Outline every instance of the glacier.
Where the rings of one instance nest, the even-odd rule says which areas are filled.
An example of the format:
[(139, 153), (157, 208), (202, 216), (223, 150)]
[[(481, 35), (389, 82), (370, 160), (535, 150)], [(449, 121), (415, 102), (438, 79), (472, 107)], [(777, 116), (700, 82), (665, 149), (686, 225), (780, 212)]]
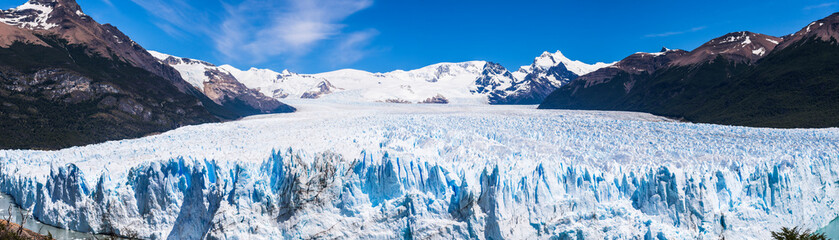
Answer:
[(157, 135), (52, 151), (22, 150), (0, 150), (0, 190), (44, 223), (77, 231), (153, 239), (300, 239), (323, 238), (383, 239), (768, 239), (770, 231), (792, 225), (817, 230), (839, 217), (839, 129), (767, 129), (684, 123), (643, 113), (586, 111), (535, 110), (535, 106), (406, 105), (381, 103), (344, 103), (313, 100), (299, 101), (297, 113), (253, 116), (237, 121), (184, 127)]

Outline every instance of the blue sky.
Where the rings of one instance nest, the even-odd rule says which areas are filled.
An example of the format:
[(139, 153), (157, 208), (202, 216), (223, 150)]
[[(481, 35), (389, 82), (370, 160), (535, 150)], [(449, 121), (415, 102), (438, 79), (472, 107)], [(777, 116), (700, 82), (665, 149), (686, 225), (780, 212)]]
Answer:
[[(729, 32), (745, 30), (778, 36), (795, 32), (809, 23), (839, 10), (839, 4), (836, 0), (688, 1), (609, 1), (599, 0), (579, 1), (407, 0), (77, 0), (85, 12), (101, 23), (112, 23), (147, 49), (244, 68), (255, 67), (309, 73), (351, 68), (377, 72), (417, 68), (439, 62), (482, 60), (497, 62), (512, 70), (529, 63), (542, 52), (561, 50), (567, 57), (590, 63), (617, 61), (630, 54), (641, 51), (658, 51), (662, 46), (690, 50), (713, 38)], [(2, 0), (0, 6), (5, 9), (22, 4), (24, 0)]]

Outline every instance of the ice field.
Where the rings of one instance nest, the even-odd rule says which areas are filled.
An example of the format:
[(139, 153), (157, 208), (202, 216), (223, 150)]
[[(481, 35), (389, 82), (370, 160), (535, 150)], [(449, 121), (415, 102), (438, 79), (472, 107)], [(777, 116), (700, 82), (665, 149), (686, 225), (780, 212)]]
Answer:
[(0, 189), (44, 223), (79, 231), (158, 239), (327, 239), (340, 238), (363, 239), (653, 239), (768, 239), (769, 231), (792, 225), (817, 230), (839, 216), (839, 129), (765, 129), (684, 123), (642, 113), (583, 111), (535, 110), (535, 106), (433, 105), (371, 103), (361, 104), (301, 100), (289, 103), (299, 109), (297, 113), (259, 116), (231, 122), (184, 127), (158, 135), (54, 151), (10, 150), (0, 152)]

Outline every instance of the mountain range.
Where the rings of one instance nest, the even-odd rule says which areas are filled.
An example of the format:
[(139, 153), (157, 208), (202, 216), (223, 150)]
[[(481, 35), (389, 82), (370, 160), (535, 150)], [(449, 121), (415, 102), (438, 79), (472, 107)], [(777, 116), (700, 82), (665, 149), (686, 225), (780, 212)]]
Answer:
[(760, 127), (801, 128), (839, 127), (839, 43), (839, 12), (811, 23), (796, 33), (781, 38), (750, 32), (734, 32), (716, 38), (689, 52), (678, 50), (667, 50), (654, 54), (634, 54), (611, 66), (580, 77), (550, 94), (538, 108), (545, 109), (570, 109), (640, 111), (695, 122)]
[[(0, 201), (41, 234), (56, 229), (130, 239), (678, 239), (768, 239), (774, 230), (789, 226), (833, 231), (839, 223), (839, 163), (839, 129), (769, 129), (718, 125), (722, 124), (764, 127), (838, 127), (839, 117), (839, 13), (811, 23), (795, 34), (779, 37), (744, 31), (725, 34), (689, 51), (664, 48), (654, 53), (637, 52), (617, 62), (589, 64), (572, 60), (559, 51), (540, 54), (531, 64), (512, 71), (488, 60), (434, 64), (417, 69), (378, 73), (349, 69), (313, 74), (253, 68), (246, 70), (144, 49), (112, 25), (96, 23), (74, 0), (31, 0), (19, 7), (0, 11), (0, 147), (0, 156)], [(536, 110), (532, 107), (484, 106), (486, 104), (538, 104), (541, 109), (617, 110), (630, 112)], [(297, 110), (283, 102), (300, 105), (301, 113), (263, 116), (222, 123), (256, 114), (283, 113)], [(450, 104), (454, 107), (418, 107), (411, 104)], [(713, 124), (681, 123), (670, 118)]]
[(1, 134), (7, 137), (0, 139), (0, 148), (37, 148), (52, 149), (141, 136), (165, 131), (185, 125), (222, 121), (259, 113), (290, 112), (294, 109), (275, 100), (246, 90), (237, 82), (230, 82), (224, 87), (233, 90), (215, 91), (213, 96), (202, 93), (181, 78), (178, 71), (160, 62), (139, 45), (112, 25), (100, 24), (84, 13), (74, 0), (31, 0), (16, 8), (0, 11), (0, 109)]
[(415, 70), (374, 73), (349, 69), (317, 74), (299, 74), (288, 71), (277, 72), (266, 69), (239, 70), (229, 65), (217, 66), (208, 62), (148, 51), (110, 24), (100, 24), (84, 12), (74, 0), (31, 0), (18, 7), (0, 11), (0, 105), (0, 119), (4, 126), (0, 133), (11, 137), (0, 140), (0, 148), (33, 148), (54, 149), (106, 141), (144, 136), (187, 125), (231, 120), (255, 114), (293, 112), (294, 108), (279, 101), (293, 98), (306, 99), (324, 98), (342, 101), (369, 102), (459, 104), (537, 104), (552, 91), (579, 76), (609, 65), (601, 63), (591, 65), (568, 59), (560, 52), (543, 54), (530, 65), (513, 72), (496, 63), (481, 61), (435, 64)]
[(156, 58), (178, 70), (183, 78), (200, 90), (215, 77), (220, 74), (230, 77), (250, 88), (257, 89), (260, 93), (280, 100), (287, 99), (311, 99), (320, 98), (359, 102), (426, 103), (483, 104), (538, 104), (554, 90), (580, 76), (610, 65), (605, 63), (589, 64), (568, 59), (560, 52), (553, 53), (545, 52), (534, 60), (531, 65), (523, 66), (515, 72), (511, 72), (499, 64), (485, 61), (474, 61), (455, 63), (440, 63), (413, 70), (399, 70), (383, 73), (373, 73), (359, 70), (347, 69), (315, 74), (299, 74), (285, 70), (278, 72), (268, 69), (253, 68), (246, 70), (241, 70), (229, 65), (217, 66), (207, 62), (150, 51)]
[(86, 14), (74, 0), (30, 0), (21, 6), (0, 12), (0, 119), (2, 126), (0, 148), (28, 148), (53, 149), (155, 134), (186, 125), (225, 121), (256, 114), (293, 112), (294, 108), (281, 102), (293, 99), (322, 99), (331, 101), (445, 104), (539, 104), (540, 109), (573, 109), (639, 111), (695, 122), (764, 127), (839, 127), (839, 71), (835, 66), (839, 65), (839, 13), (809, 24), (796, 33), (781, 38), (750, 32), (734, 32), (714, 39), (691, 51), (664, 49), (656, 53), (635, 53), (618, 62), (588, 64), (570, 59), (559, 52), (544, 52), (529, 65), (511, 71), (496, 63), (485, 61), (434, 64), (414, 70), (375, 73), (350, 69), (314, 74), (308, 74), (252, 68), (247, 70), (146, 50), (111, 24), (100, 24)]

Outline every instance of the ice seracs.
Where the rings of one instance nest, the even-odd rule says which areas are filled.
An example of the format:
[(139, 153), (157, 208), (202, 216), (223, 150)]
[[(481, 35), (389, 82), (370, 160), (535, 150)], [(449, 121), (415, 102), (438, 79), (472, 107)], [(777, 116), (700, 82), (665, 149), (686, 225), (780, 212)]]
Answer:
[(834, 144), (839, 140), (838, 129), (771, 129), (680, 123), (643, 113), (580, 111), (544, 111), (525, 106), (488, 106), (369, 104), (336, 104), (321, 100), (298, 100), (301, 111), (291, 114), (258, 116), (232, 122), (191, 126), (148, 137), (53, 151), (0, 151), (0, 189), (44, 222), (71, 229), (155, 239), (250, 239), (279, 238), (292, 239), (329, 238), (390, 239), (409, 237), (431, 239), (763, 239), (795, 218), (796, 225), (815, 230), (828, 224), (839, 212), (835, 203), (839, 198), (839, 152)]

